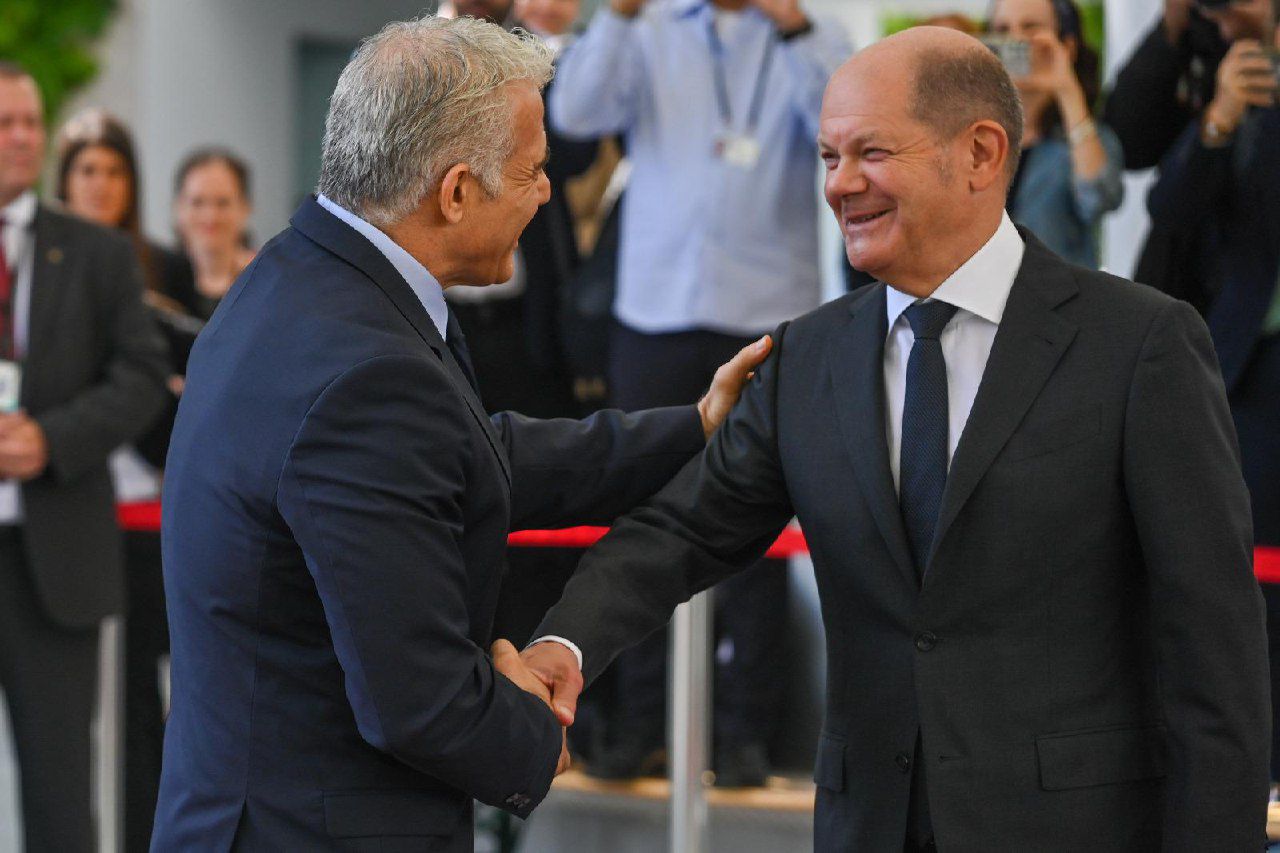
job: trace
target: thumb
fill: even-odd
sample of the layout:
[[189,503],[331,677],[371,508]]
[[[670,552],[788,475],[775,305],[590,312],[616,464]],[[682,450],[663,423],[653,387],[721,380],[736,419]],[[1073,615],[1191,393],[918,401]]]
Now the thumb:
[[491,647],[491,656],[495,662],[502,658],[513,656],[518,656],[518,652],[509,640],[503,639],[499,639],[494,642]]
[[551,686],[551,705],[552,709],[563,726],[572,726],[576,715],[576,708],[582,688],[582,680],[580,674],[555,678]]

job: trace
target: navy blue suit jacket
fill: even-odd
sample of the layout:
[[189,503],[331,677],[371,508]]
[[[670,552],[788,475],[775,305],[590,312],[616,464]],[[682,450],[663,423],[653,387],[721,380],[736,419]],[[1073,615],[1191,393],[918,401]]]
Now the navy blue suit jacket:
[[238,280],[194,347],[168,459],[163,539],[172,646],[172,700],[153,850],[472,849],[472,797],[525,816],[548,791],[561,745],[561,729],[545,705],[496,673],[485,652],[509,528],[605,522],[654,491],[704,444],[700,423],[692,407],[628,416],[613,411],[586,421],[534,421],[506,413],[489,420],[420,302],[386,259],[361,236],[309,199]]
[[1280,379],[1280,352],[1273,336],[1264,334],[1264,320],[1276,295],[1280,253],[1280,108],[1252,111],[1228,146],[1210,149],[1199,143],[1199,122],[1191,123],[1161,165],[1160,178],[1148,198],[1154,224],[1169,232],[1193,236],[1207,247],[1203,264],[1209,274],[1199,293],[1186,294],[1193,303],[1205,306],[1205,316],[1221,366],[1239,436],[1246,480],[1252,496],[1256,541],[1269,545],[1280,545],[1280,406],[1276,402]]

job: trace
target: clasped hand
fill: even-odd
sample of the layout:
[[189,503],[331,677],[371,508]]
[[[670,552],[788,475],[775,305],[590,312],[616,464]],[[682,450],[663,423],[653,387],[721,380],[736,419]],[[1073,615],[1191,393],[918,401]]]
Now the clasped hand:
[[[572,724],[578,694],[574,693],[572,701],[566,703],[563,696],[557,699],[551,685],[528,666],[519,653],[509,641],[501,639],[492,644],[491,653],[495,669],[510,680],[518,687],[542,700],[555,714],[562,726],[562,747],[556,770],[557,776],[569,768],[571,762],[567,746],[567,727]],[[577,670],[576,659],[565,649]],[[581,674],[578,678],[578,693],[581,690]],[[559,709],[568,707],[567,713]]]

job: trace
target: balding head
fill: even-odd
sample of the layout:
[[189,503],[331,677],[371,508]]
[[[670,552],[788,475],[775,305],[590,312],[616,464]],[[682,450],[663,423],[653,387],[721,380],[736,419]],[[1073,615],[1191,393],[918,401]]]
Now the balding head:
[[1000,223],[1022,133],[1021,105],[1016,92],[998,59],[976,39],[951,29],[924,27],[908,30],[873,45],[852,58],[833,77],[824,96],[819,142],[826,167],[825,195],[843,226],[849,259],[853,266],[911,294],[927,295],[989,239]]
[[997,56],[977,39],[950,28],[926,26],[908,29],[873,44],[849,60],[832,79],[833,88],[845,75],[844,85],[854,80],[898,78],[904,83],[912,117],[933,130],[939,140],[948,141],[977,122],[987,120],[999,124],[1008,136],[1009,148],[1006,170],[1010,180],[1016,170],[1024,131],[1023,109],[1017,90]]

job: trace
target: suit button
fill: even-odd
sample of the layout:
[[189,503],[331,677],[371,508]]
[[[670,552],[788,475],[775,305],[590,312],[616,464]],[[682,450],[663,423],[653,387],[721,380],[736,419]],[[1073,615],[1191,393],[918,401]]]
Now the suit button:
[[899,768],[904,773],[909,772],[911,765],[911,758],[905,753],[900,753],[895,757],[895,762]]
[[918,650],[922,652],[927,652],[932,650],[936,645],[938,641],[938,637],[931,632],[926,631],[917,635],[915,639],[915,645]]

